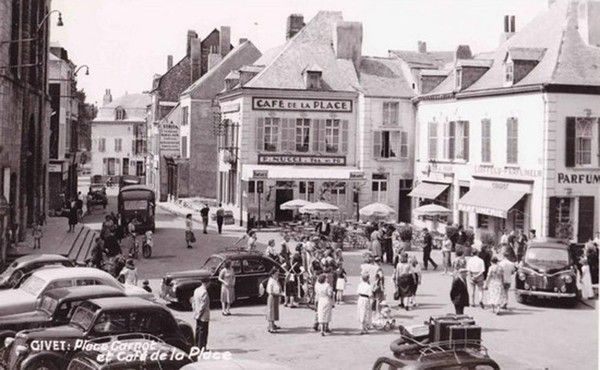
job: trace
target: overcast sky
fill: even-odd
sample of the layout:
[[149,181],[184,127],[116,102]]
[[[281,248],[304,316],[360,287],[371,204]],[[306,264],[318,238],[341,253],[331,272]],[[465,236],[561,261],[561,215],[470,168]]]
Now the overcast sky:
[[213,29],[223,25],[231,26],[232,44],[236,45],[239,38],[249,38],[262,52],[285,42],[286,17],[293,13],[302,13],[307,23],[319,10],[338,10],[343,12],[344,20],[363,22],[363,55],[386,56],[389,49],[416,49],[418,39],[426,41],[429,50],[452,50],[459,44],[469,44],[473,52],[492,50],[498,45],[504,14],[515,15],[517,31],[548,6],[548,0],[398,0],[394,1],[370,0],[52,0],[52,8],[62,11],[64,27],[56,27],[56,15],[52,15],[51,39],[67,49],[71,60],[77,65],[87,64],[90,68],[90,75],[78,74],[78,86],[88,92],[88,102],[101,102],[105,89],[110,88],[114,98],[123,94],[149,91],[154,73],[165,73],[168,54],[173,54],[175,63],[184,56],[187,30],[194,29],[202,39]]

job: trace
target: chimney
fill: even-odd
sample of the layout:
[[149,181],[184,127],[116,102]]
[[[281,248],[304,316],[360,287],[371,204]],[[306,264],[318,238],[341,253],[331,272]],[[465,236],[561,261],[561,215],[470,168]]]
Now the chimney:
[[578,6],[578,29],[581,37],[588,46],[600,47],[600,2],[594,1],[586,1],[584,2],[580,2]]
[[516,16],[512,15],[510,17],[510,32],[514,34],[516,31],[515,21],[515,17]]
[[112,102],[112,98],[111,91],[110,89],[106,89],[105,92],[103,99],[103,106],[105,106],[111,103]]
[[220,29],[220,34],[219,32],[220,41],[219,39],[220,44],[219,48],[221,57],[225,57],[228,54],[231,49],[231,28],[228,26],[221,26]]
[[198,34],[193,30],[188,30],[187,35],[187,40],[186,55],[188,55],[189,57],[191,50],[191,44],[193,39],[197,39],[198,38]]
[[421,53],[426,53],[427,51],[427,46],[426,42],[422,41],[418,41],[418,52]]
[[469,45],[459,45],[456,50],[455,53],[455,59],[454,57],[455,62],[461,59],[472,59],[472,54]]
[[172,55],[168,55],[167,58],[167,71],[171,69],[173,66],[173,57]]
[[191,74],[190,78],[192,83],[201,77],[202,72],[201,71],[201,40],[197,38],[192,38],[190,45],[190,54]]
[[288,40],[298,33],[305,25],[303,15],[301,14],[290,14],[287,19],[286,36],[286,40]]
[[246,38],[240,38],[239,41],[239,45],[243,44],[245,42],[249,40]]
[[362,44],[363,32],[362,23],[358,22],[351,22],[343,21],[334,25],[333,32],[333,42],[334,50],[338,59],[343,59],[352,60],[357,71],[359,68],[360,60],[362,56]]
[[503,31],[500,38],[500,44],[504,43],[508,39],[513,36],[516,31],[516,24],[515,17],[514,15],[508,16],[510,15],[505,15],[504,18],[503,27]]
[[208,56],[208,70],[210,70],[220,62],[223,58],[220,54],[216,53],[210,53]]

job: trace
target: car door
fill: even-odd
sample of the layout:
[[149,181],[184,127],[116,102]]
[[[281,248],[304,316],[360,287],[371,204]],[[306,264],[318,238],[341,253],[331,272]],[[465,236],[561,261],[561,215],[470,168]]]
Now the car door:
[[257,297],[259,290],[259,284],[268,277],[268,270],[264,260],[254,257],[247,257],[243,259],[242,266],[243,281],[244,297]]

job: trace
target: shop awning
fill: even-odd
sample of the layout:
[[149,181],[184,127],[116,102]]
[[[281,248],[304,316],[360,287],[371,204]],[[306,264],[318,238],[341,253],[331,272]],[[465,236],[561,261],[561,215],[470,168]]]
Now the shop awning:
[[242,166],[242,180],[246,181],[251,180],[271,179],[280,180],[363,180],[365,177],[364,173],[355,167],[338,166],[297,166],[263,165],[255,165],[251,164]]
[[507,218],[508,211],[527,193],[523,192],[510,190],[473,187],[458,201],[458,210],[469,212],[472,211],[481,214],[503,218]]
[[407,195],[411,197],[424,198],[434,200],[447,189],[449,185],[443,184],[432,183],[422,182]]

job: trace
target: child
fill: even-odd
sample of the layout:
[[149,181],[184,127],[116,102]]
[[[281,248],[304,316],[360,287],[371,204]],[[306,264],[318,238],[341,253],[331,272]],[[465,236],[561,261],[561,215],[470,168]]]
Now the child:
[[150,286],[149,287],[149,282],[148,280],[144,280],[142,283],[142,288],[146,291],[150,293],[152,293],[152,290]]
[[421,274],[421,268],[419,263],[417,260],[416,256],[413,255],[411,259],[411,263],[413,268],[413,274],[415,283],[414,286],[411,296],[409,298],[409,303],[408,301],[409,306],[416,307],[417,307],[417,303],[415,301],[416,294],[418,286],[421,282],[422,275]]
[[336,294],[336,303],[339,304],[343,304],[343,293],[347,280],[345,271],[342,264],[341,263],[337,269]]
[[361,330],[360,334],[367,334],[368,330],[371,325],[372,313],[371,306],[372,288],[369,282],[369,274],[361,274],[361,282],[358,284],[357,289],[358,300],[357,301],[357,312],[358,320],[361,326]]
[[151,230],[147,230],[145,234],[145,244],[153,248],[153,233]]
[[135,268],[134,263],[132,259],[128,259],[125,265],[125,267],[119,274],[123,276],[123,280],[125,284],[137,285],[138,279],[137,269]]
[[32,230],[34,241],[33,249],[41,249],[41,239],[43,235],[42,228],[40,223],[35,223]]

